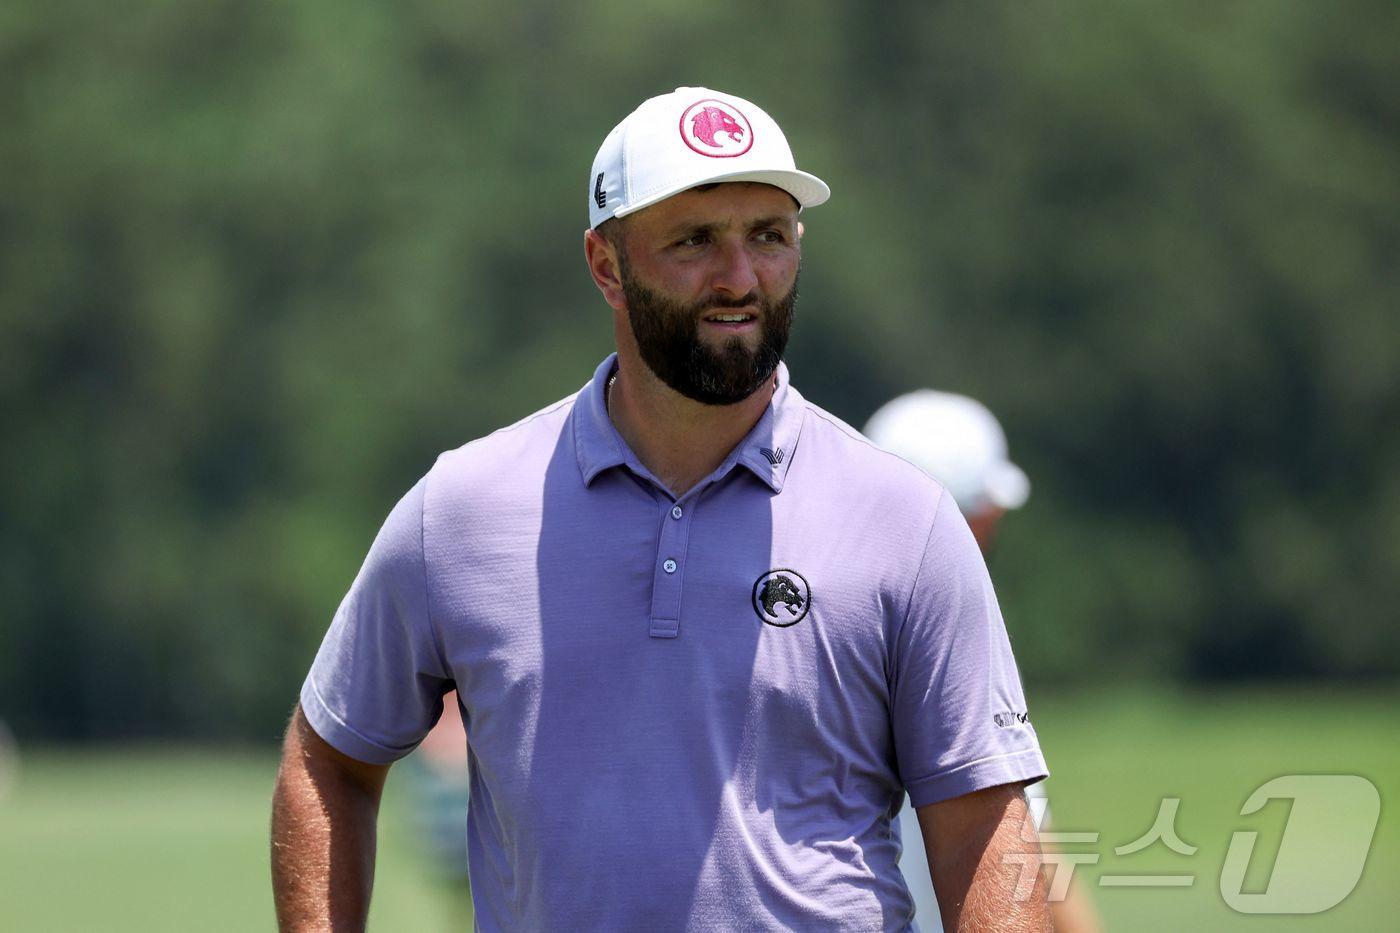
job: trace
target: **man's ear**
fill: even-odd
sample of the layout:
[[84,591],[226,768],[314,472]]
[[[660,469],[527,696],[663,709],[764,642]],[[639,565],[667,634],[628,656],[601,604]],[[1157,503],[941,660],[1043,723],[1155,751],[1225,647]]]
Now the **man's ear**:
[[592,279],[608,304],[615,310],[625,310],[626,304],[617,249],[608,239],[593,229],[587,229],[584,234],[585,256]]
[[797,236],[799,243],[804,235],[805,229],[803,223],[799,220],[796,225]]

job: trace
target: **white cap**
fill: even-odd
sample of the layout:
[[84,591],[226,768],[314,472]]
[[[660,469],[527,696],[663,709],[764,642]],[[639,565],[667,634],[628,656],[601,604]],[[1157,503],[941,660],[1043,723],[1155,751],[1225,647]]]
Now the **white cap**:
[[734,96],[701,87],[681,87],[671,93],[647,99],[607,135],[595,158],[589,181],[589,226],[595,228],[608,218],[624,216],[698,185],[724,181],[749,181],[767,183],[789,192],[803,208],[819,205],[829,199],[829,186],[813,175],[797,170],[788,143],[775,121],[754,104]]
[[951,493],[964,515],[973,515],[990,505],[1007,510],[1021,507],[1028,499],[1031,484],[1023,471],[1008,460],[1006,436],[997,420],[985,406],[967,396],[925,389],[894,398],[874,413],[863,431],[873,443],[913,463],[938,480]]

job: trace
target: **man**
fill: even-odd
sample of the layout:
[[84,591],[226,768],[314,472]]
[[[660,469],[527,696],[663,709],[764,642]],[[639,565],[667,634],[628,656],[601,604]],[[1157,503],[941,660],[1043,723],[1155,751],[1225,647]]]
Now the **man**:
[[952,393],[923,389],[891,399],[871,416],[863,432],[872,442],[916,465],[938,481],[955,502],[970,527],[984,556],[988,553],[1001,520],[1007,511],[1022,507],[1029,497],[1030,485],[1026,473],[1008,459],[1008,448],[1004,431],[992,412],[975,399]]
[[951,500],[923,472],[884,452],[797,394],[781,362],[795,305],[802,228],[797,213],[828,199],[827,185],[797,168],[778,124],[751,102],[700,87],[648,99],[605,138],[589,177],[588,269],[612,313],[616,349],[579,393],[441,458],[390,514],[324,640],[289,728],[273,808],[273,867],[278,916],[285,930],[363,925],[369,899],[377,805],[387,769],[430,730],[446,691],[456,688],[469,741],[471,784],[468,845],[476,920],[481,930],[912,930],[913,905],[898,869],[897,813],[906,789],[917,807],[948,929],[1048,930],[1043,886],[1017,897],[1018,862],[1038,851],[1020,832],[1026,806],[1021,786],[1046,774],[995,598],[973,538]]
[[[1007,512],[1024,506],[1031,488],[1026,474],[1008,458],[1008,447],[1004,431],[992,412],[978,401],[959,394],[923,389],[893,398],[873,414],[862,431],[871,441],[927,471],[952,496],[972,531],[984,556],[988,556],[1000,523]],[[901,817],[901,833],[907,844],[900,862],[921,918],[937,916],[935,896],[925,865],[926,858],[917,823],[906,808]],[[1066,896],[1050,903],[1056,933],[1095,933],[1100,929],[1096,911],[1082,887],[1071,883]],[[1041,784],[1028,787],[1036,828],[1041,828],[1048,814]]]

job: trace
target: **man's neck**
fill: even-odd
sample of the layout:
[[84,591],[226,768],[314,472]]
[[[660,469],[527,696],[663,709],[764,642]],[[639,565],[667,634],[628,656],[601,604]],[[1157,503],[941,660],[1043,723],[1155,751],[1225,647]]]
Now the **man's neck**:
[[642,463],[678,498],[715,470],[759,421],[774,395],[775,379],[766,383],[747,398],[730,406],[707,405],[687,398],[660,381],[639,357],[619,352],[619,367],[608,392],[609,417],[626,443]]

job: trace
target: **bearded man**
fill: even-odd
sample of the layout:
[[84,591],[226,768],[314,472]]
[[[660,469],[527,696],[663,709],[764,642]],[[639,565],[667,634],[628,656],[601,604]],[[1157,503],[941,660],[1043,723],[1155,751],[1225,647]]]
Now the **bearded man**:
[[378,802],[388,768],[422,741],[454,688],[468,740],[471,792],[467,836],[476,922],[481,930],[912,930],[914,906],[899,869],[898,814],[906,792],[916,808],[947,929],[1049,930],[1022,786],[1047,774],[994,595],[975,541],[951,498],[923,472],[878,448],[797,393],[781,360],[794,314],[803,229],[798,212],[827,200],[827,185],[796,167],[780,127],[752,102],[704,88],[681,88],[643,103],[605,138],[589,176],[588,270],[611,312],[616,348],[579,393],[442,457],[391,512],[322,643],[289,726],[273,807],[273,884],[282,929],[362,928],[368,911]]

